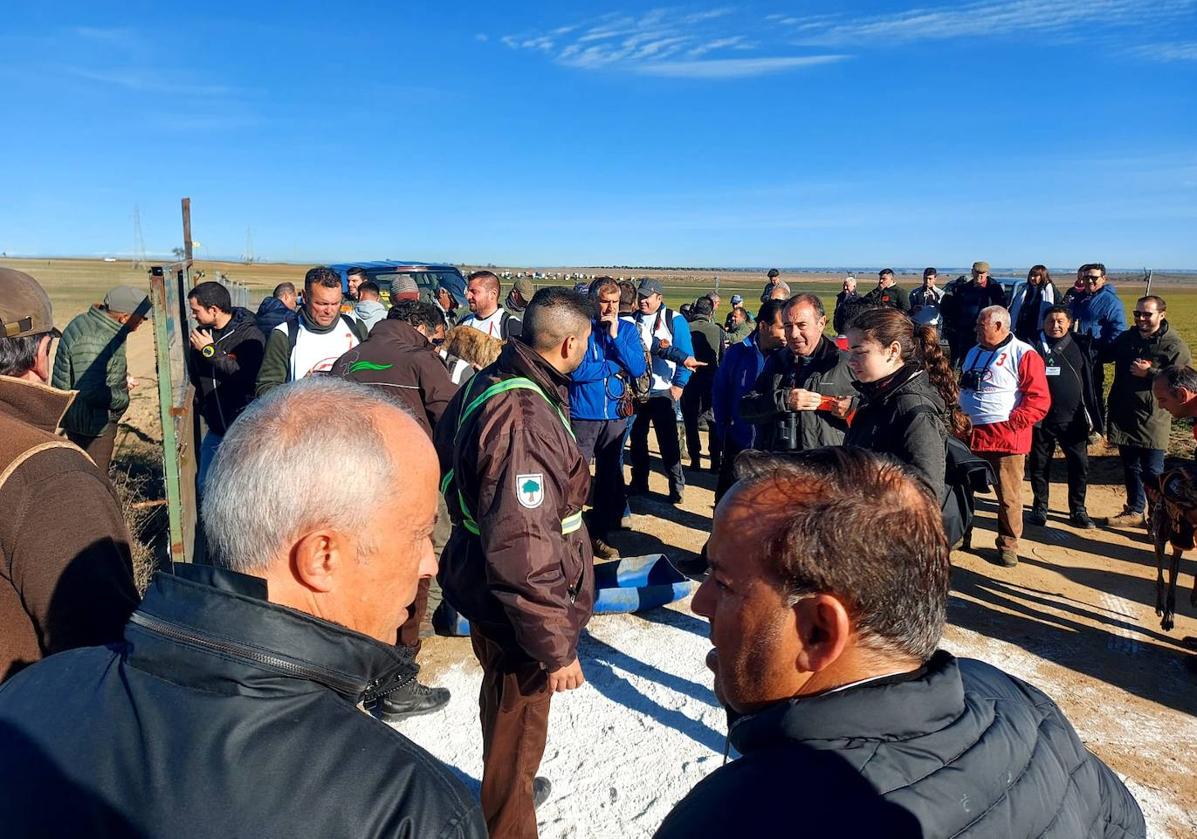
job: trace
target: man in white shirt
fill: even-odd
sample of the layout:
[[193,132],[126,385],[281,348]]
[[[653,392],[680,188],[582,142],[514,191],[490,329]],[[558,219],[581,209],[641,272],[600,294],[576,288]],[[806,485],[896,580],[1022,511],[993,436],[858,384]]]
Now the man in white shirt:
[[501,287],[499,279],[494,273],[486,270],[481,270],[469,274],[466,291],[466,300],[471,314],[463,318],[458,324],[470,326],[498,339],[505,340],[522,333],[522,322],[519,317],[507,311],[499,305]]

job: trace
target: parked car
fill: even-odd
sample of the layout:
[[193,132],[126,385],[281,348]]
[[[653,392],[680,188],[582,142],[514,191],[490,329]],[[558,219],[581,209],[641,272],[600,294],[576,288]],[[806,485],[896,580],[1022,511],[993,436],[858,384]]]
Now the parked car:
[[1027,278],[1023,277],[990,276],[990,281],[998,283],[1003,289],[1004,300],[1003,304],[1008,310],[1011,304],[1015,290],[1021,285],[1025,284]]
[[341,276],[343,291],[348,292],[347,270],[355,267],[364,269],[369,279],[379,286],[383,304],[389,306],[391,288],[394,281],[401,275],[410,276],[418,285],[422,299],[432,299],[438,285],[442,282],[459,289],[463,296],[466,282],[460,271],[455,266],[422,262],[386,260],[382,261],[352,262],[334,264],[329,266]]

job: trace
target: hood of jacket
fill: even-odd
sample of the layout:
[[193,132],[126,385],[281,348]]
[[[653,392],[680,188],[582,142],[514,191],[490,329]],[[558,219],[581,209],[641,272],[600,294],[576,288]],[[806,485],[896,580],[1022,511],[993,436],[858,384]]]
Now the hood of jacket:
[[364,301],[358,301],[353,308],[353,312],[359,319],[367,321],[373,319],[377,320],[386,317],[387,309],[380,301],[368,300]]
[[293,310],[288,307],[280,300],[272,296],[268,296],[261,301],[257,310],[257,316],[261,316],[273,313],[284,314],[293,314]]

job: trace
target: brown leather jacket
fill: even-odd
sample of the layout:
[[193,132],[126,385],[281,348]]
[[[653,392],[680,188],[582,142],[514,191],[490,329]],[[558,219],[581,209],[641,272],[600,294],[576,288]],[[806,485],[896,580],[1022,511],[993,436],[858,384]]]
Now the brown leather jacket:
[[128,535],[115,493],[106,478],[80,449],[55,433],[74,393],[0,375],[0,682],[48,654],[75,647],[98,645],[120,640],[124,625],[140,599],[133,584]]
[[[508,342],[496,363],[477,373],[452,401],[437,429],[436,443],[443,473],[453,472],[446,499],[455,528],[442,556],[438,577],[448,601],[480,631],[510,653],[522,653],[553,671],[574,661],[579,634],[591,616],[595,596],[593,562],[589,537],[580,515],[590,484],[589,470],[568,428],[568,381],[525,344],[517,339]],[[492,385],[520,377],[531,380],[537,389],[516,388],[496,393],[467,415],[458,430],[460,413]]]

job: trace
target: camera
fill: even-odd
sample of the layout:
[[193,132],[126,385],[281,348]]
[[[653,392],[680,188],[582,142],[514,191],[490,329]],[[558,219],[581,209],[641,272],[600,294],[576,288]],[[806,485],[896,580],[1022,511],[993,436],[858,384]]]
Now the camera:
[[799,449],[798,414],[789,411],[777,424],[777,437],[775,443],[775,449],[783,451],[794,451]]
[[979,389],[981,382],[981,372],[974,370],[963,371],[961,376],[959,386],[961,390],[968,390],[975,391]]

